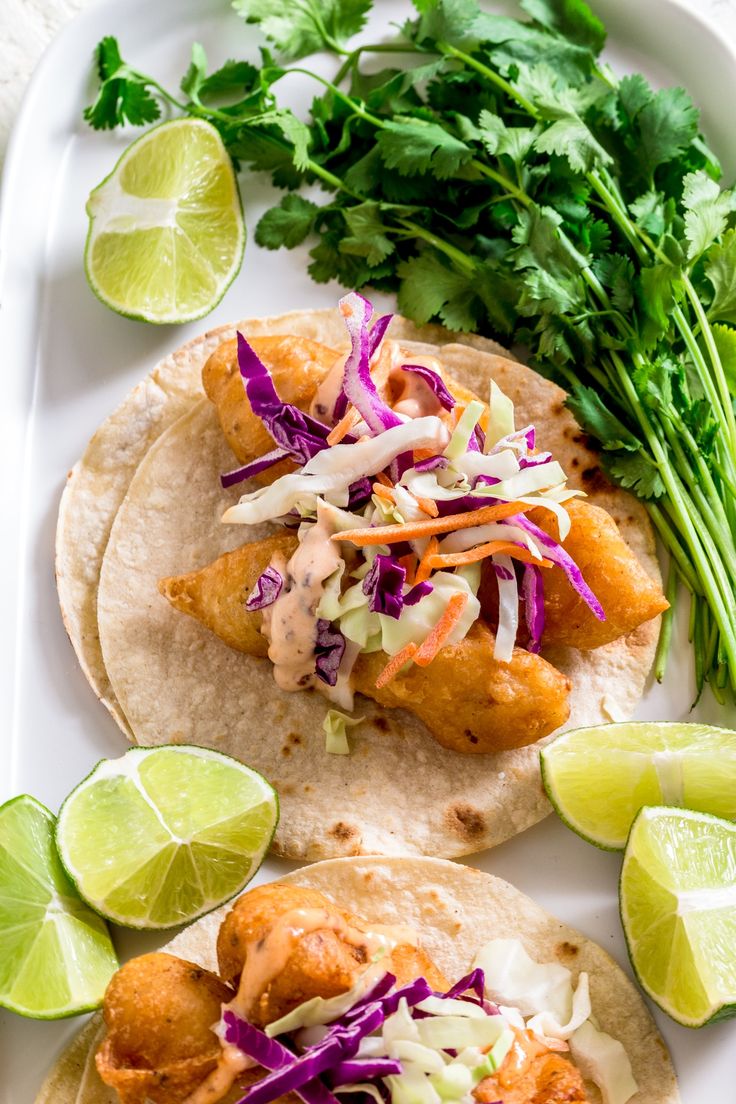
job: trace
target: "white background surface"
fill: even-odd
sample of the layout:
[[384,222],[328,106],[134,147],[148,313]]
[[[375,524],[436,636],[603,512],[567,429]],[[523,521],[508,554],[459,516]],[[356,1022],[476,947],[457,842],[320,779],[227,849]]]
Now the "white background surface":
[[[202,40],[213,62],[253,53],[253,34],[228,12],[226,0],[103,0],[71,26],[50,51],[31,86],[8,157],[0,232],[0,347],[3,351],[3,399],[0,403],[1,539],[0,544],[0,799],[29,790],[53,809],[99,757],[122,753],[124,739],[84,682],[61,625],[53,581],[53,536],[58,500],[65,474],[100,421],[163,354],[203,328],[244,316],[333,303],[339,289],[313,285],[303,272],[304,251],[264,253],[249,245],[242,274],[207,322],[174,328],[145,327],[110,314],[88,291],[80,264],[85,231],[84,200],[126,144],[125,136],[92,133],[79,115],[92,87],[89,60],[95,43],[105,32],[119,35],[125,56],[172,85],[185,69],[191,41]],[[605,17],[612,35],[610,57],[620,70],[642,69],[657,83],[684,83],[704,110],[704,127],[731,175],[736,175],[732,114],[736,98],[736,56],[727,42],[736,43],[736,10],[730,0],[690,3],[689,8],[708,13],[710,29],[674,0],[604,0],[594,5]],[[515,840],[474,859],[475,864],[508,878],[557,914],[603,944],[622,963],[626,962],[615,903],[619,857],[591,849],[552,818]],[[695,1035],[659,1018],[680,1074],[684,1104],[736,1102],[732,1057],[736,1024],[722,1024]],[[0,1103],[29,1104],[60,1046],[77,1024],[36,1024],[0,1011]],[[0,126],[19,85],[11,74],[27,65],[45,36],[79,0],[45,4],[0,0]],[[649,693],[641,715],[668,719],[686,715],[692,695],[688,652],[682,647],[664,686]],[[247,180],[243,188],[250,234],[262,209],[274,200],[266,180]],[[160,938],[116,933],[117,948],[125,955],[158,945]],[[377,0],[379,20],[400,18],[400,4]],[[261,876],[272,877],[286,866],[272,861]],[[710,707],[707,711],[722,722],[735,721]],[[301,98],[296,79],[290,95]]]

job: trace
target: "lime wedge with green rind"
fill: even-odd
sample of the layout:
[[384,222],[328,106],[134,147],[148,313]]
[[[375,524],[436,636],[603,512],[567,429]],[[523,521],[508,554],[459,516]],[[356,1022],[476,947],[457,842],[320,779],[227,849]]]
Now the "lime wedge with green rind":
[[103,760],[63,803],[57,827],[57,842],[63,864],[84,900],[104,916],[127,927],[164,928],[191,921],[239,893],[258,869],[272,840],[278,819],[278,796],[262,776],[231,757],[207,748],[171,746],[131,749],[118,760]]
[[626,847],[620,882],[621,917],[632,964],[641,986],[666,1013],[684,1026],[695,1027],[736,1015],[736,824],[699,812],[666,807],[644,807],[634,820]]
[[540,752],[543,782],[549,798],[561,818],[572,830],[601,848],[623,850],[632,821],[640,808],[646,805],[680,806],[736,820],[736,732],[713,726],[675,722],[627,722],[578,729],[562,734]]
[[132,143],[124,152],[111,174],[91,193],[86,206],[90,222],[85,251],[85,271],[92,290],[107,306],[128,317],[155,323],[181,323],[204,316],[218,304],[240,268],[245,244],[245,230],[240,197],[232,162],[217,130],[203,119],[184,118],[160,124]]
[[22,1015],[42,1019],[54,1019],[74,1015],[99,1007],[107,985],[118,965],[105,923],[82,902],[65,873],[54,845],[54,816],[31,796],[23,795],[0,806],[0,1005]]

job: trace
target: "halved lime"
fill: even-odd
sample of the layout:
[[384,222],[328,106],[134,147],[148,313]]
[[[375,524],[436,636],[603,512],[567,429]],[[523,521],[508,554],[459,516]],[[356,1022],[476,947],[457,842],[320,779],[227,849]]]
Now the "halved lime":
[[720,818],[693,811],[661,807],[643,807],[633,823],[625,853],[620,882],[620,904],[622,921],[632,963],[641,986],[666,1013],[685,1026],[695,1027],[736,1015],[736,825]]
[[680,806],[736,820],[736,732],[703,724],[638,722],[627,722],[583,728],[564,733],[540,752],[542,776],[548,796],[563,821],[579,835],[602,848],[623,850],[635,814],[644,805]]
[[22,1015],[42,1019],[54,1019],[78,1014],[100,1006],[107,985],[118,965],[105,923],[82,902],[64,872],[54,845],[54,816],[34,798],[26,795],[12,799],[0,808],[0,1005]]
[[245,244],[245,230],[239,193],[232,163],[217,129],[202,119],[183,118],[158,125],[128,146],[110,175],[91,192],[86,206],[90,222],[85,251],[85,271],[92,290],[105,304],[123,315],[153,323],[180,323],[204,316],[217,305],[240,268]]
[[62,862],[84,900],[104,916],[120,924],[138,928],[165,928],[193,920],[237,894],[257,871],[270,844],[278,819],[278,799],[274,790],[261,775],[227,755],[204,748],[171,746],[130,749],[118,760],[102,760],[65,801],[60,811],[56,838]]

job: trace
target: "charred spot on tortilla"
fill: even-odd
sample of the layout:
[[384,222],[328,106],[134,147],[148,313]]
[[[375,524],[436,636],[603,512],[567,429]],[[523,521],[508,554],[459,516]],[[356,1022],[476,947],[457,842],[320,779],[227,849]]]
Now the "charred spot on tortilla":
[[477,839],[482,836],[485,830],[485,820],[481,812],[468,804],[456,804],[447,809],[444,817],[456,832],[469,840]]

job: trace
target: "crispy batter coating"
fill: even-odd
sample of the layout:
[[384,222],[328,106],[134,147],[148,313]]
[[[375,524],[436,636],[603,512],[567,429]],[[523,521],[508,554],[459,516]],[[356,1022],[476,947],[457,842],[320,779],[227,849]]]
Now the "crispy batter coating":
[[445,646],[428,667],[410,666],[379,691],[374,684],[387,659],[384,653],[360,654],[354,670],[355,688],[385,706],[409,709],[424,722],[442,746],[463,753],[484,753],[524,746],[538,740],[564,723],[569,715],[570,680],[539,656],[515,647],[509,664],[493,658],[493,633],[484,621],[476,621],[460,644]]
[[[206,394],[215,405],[225,437],[240,462],[246,463],[272,450],[276,446],[260,419],[252,413],[238,368],[236,338],[221,344],[205,363],[202,372],[202,381]],[[249,339],[251,346],[271,372],[277,392],[284,401],[291,403],[306,411],[318,386],[328,374],[339,355],[336,351],[307,338],[291,336],[268,336]],[[263,482],[269,482],[295,467],[292,463],[284,462],[263,473]]]
[[[651,579],[621,536],[616,522],[606,511],[583,500],[573,499],[567,503],[571,521],[571,530],[563,545],[580,568],[584,578],[604,609],[607,621],[599,622],[574,590],[561,570],[553,569],[545,572],[545,643],[567,645],[582,649],[593,649],[625,635],[667,609],[668,603],[658,582]],[[556,519],[545,509],[530,511],[529,519],[557,539],[558,531]]]
[[[428,668],[412,666],[379,691],[375,681],[389,659],[383,651],[360,655],[354,669],[355,689],[389,708],[406,708],[421,719],[442,746],[461,752],[484,753],[532,744],[567,720],[570,680],[540,657],[515,647],[510,664],[493,659],[493,636],[488,626],[479,620],[461,643],[443,648]],[[246,612],[243,597],[270,560],[272,554],[294,538],[279,536],[244,545],[197,572],[160,581],[159,590],[174,606],[201,621],[231,647],[262,657],[267,651],[265,638],[259,633],[261,614]]]
[[536,1039],[517,1031],[517,1040],[497,1073],[483,1080],[473,1093],[479,1104],[588,1104],[588,1098],[581,1074],[568,1060],[557,1053],[548,1051]]
[[106,990],[103,1013],[108,1034],[95,1059],[102,1081],[116,1088],[122,1104],[142,1104],[147,1098],[157,1104],[178,1104],[215,1068],[220,1051],[219,1041],[210,1028],[220,1019],[221,1004],[232,998],[232,991],[215,975],[194,964],[162,952],[141,956],[130,961],[115,974]]
[[288,560],[298,545],[297,537],[285,532],[260,541],[249,543],[234,551],[223,555],[206,567],[188,574],[161,579],[158,584],[159,591],[175,609],[188,614],[201,622],[232,648],[253,655],[266,657],[269,644],[260,631],[262,615],[259,611],[249,613],[245,607],[245,603],[259,576],[276,553],[282,553]]
[[[367,945],[352,945],[338,932],[325,927],[304,934],[288,958],[282,970],[260,996],[249,1015],[253,1022],[262,1025],[275,1021],[303,1002],[317,996],[328,998],[344,993],[355,984],[359,974],[369,963],[369,951]],[[295,909],[315,909],[337,915],[355,930],[368,931],[370,926],[339,907],[317,890],[275,883],[257,887],[238,899],[221,926],[217,946],[219,968],[223,977],[236,984],[247,960],[248,947],[265,938],[280,918]],[[386,960],[386,968],[395,973],[400,984],[424,974],[433,986],[446,987],[445,980],[424,952],[408,945],[399,945]]]
[[[568,581],[563,571],[557,567],[543,570],[545,625],[541,644],[570,646],[582,650],[595,649],[633,631],[640,625],[663,612],[668,605],[659,584],[649,576],[622,537],[615,521],[606,511],[584,500],[572,499],[566,504],[571,520],[571,530],[562,545],[580,568],[585,580],[600,602],[606,615],[606,621],[599,621]],[[498,621],[498,587],[490,565],[487,560],[483,566],[479,596],[483,615],[492,626]],[[528,514],[529,519],[557,539],[559,534],[556,519],[549,511],[537,507]],[[526,628],[520,624],[519,641],[526,641]]]

